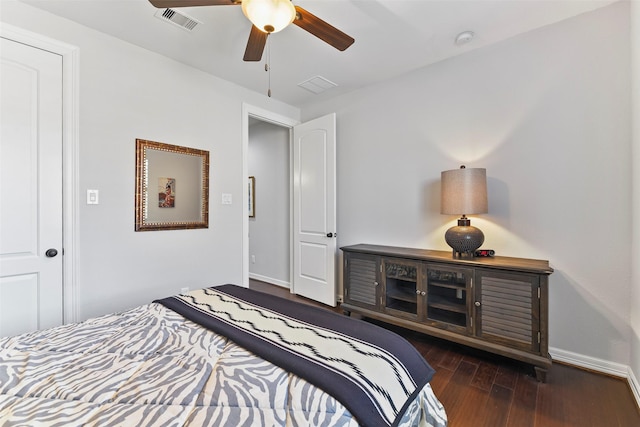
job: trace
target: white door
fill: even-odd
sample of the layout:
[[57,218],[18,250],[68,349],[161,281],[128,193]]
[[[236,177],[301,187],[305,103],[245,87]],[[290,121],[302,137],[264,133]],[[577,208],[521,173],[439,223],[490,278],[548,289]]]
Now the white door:
[[294,127],[293,138],[294,195],[293,224],[294,263],[293,292],[306,297],[332,306],[336,305],[336,202],[336,114],[331,114]]
[[0,124],[0,337],[60,325],[63,320],[62,237],[62,56],[2,38],[0,42],[1,61],[0,80],[1,105]]

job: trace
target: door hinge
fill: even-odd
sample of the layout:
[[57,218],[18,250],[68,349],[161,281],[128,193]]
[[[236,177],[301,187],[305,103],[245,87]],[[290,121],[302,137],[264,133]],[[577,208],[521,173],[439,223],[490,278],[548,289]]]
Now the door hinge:
[[537,294],[539,300],[541,297],[541,290],[539,286],[537,289]]
[[470,317],[470,327],[473,328],[473,317]]
[[541,341],[541,334],[539,331],[537,334],[537,341],[539,345]]

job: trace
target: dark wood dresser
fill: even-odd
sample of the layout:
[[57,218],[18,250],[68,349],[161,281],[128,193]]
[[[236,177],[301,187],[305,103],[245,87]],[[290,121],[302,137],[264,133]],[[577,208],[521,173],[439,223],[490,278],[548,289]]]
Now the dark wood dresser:
[[552,361],[548,351],[548,279],[553,270],[547,261],[507,257],[453,258],[452,252],[360,244],[341,248],[344,254],[343,272],[344,290],[342,307],[346,314],[354,313],[525,362],[534,365],[538,380],[544,382]]

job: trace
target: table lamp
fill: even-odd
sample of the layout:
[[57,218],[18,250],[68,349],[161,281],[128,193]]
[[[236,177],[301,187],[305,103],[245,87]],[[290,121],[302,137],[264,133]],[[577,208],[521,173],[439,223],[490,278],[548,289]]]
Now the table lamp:
[[486,177],[486,168],[467,168],[463,165],[458,169],[441,172],[441,214],[462,215],[458,221],[458,225],[448,229],[445,234],[446,243],[453,249],[453,258],[465,255],[473,257],[475,252],[484,243],[484,235],[481,230],[470,225],[470,219],[465,216],[469,214],[488,213],[488,207]]

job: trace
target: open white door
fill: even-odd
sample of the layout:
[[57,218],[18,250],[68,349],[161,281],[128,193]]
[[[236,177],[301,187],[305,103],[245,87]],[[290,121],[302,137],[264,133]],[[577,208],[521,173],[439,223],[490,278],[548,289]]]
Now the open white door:
[[2,38],[0,48],[1,54],[1,80],[0,192],[0,337],[59,325],[63,323],[62,200],[62,131],[62,92],[62,56]]
[[336,305],[336,201],[336,114],[332,114],[295,126],[293,134],[293,241],[294,261],[292,292],[331,306]]

